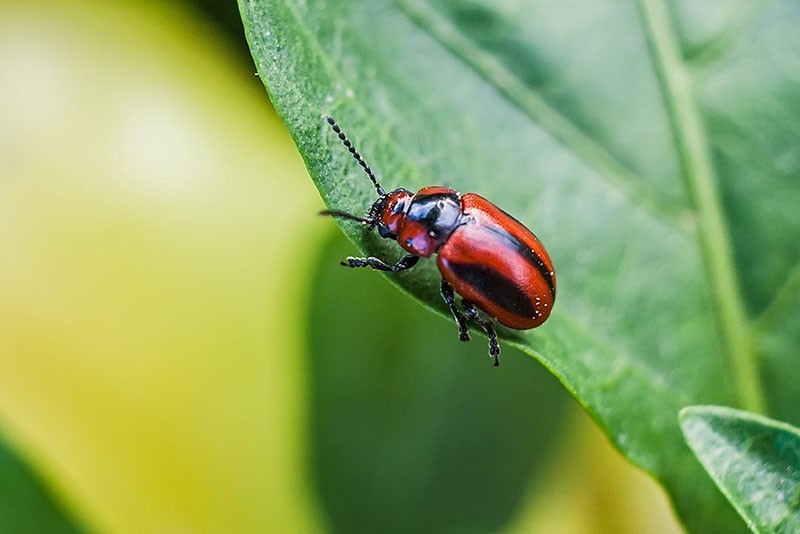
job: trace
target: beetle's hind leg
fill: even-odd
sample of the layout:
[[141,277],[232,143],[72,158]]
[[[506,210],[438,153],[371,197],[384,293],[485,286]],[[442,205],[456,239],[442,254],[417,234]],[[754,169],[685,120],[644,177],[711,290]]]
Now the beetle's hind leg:
[[500,350],[496,332],[491,321],[485,320],[481,318],[471,302],[462,298],[462,306],[468,318],[477,323],[485,332],[489,339],[489,354],[494,360],[494,366],[499,366],[499,358]]
[[396,264],[391,265],[378,258],[374,257],[359,258],[351,257],[346,258],[346,260],[341,262],[341,265],[353,268],[362,267],[370,267],[375,270],[393,272],[401,272],[409,269],[415,266],[421,257],[415,255],[409,254],[400,259]]
[[440,292],[443,298],[448,305],[458,325],[459,337],[460,341],[469,341],[470,337],[468,332],[467,319],[457,308],[453,289],[444,279],[441,280]]

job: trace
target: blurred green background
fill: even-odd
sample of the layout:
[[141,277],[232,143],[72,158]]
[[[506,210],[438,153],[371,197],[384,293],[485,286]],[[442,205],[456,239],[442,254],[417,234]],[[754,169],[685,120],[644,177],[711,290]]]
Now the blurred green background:
[[341,269],[338,260],[354,251],[332,222],[315,215],[323,207],[286,132],[272,111],[247,50],[235,2],[33,1],[0,3],[0,436],[0,532],[29,532],[673,532],[679,530],[661,490],[649,478],[626,464],[557,382],[533,360],[505,346],[501,368],[492,369],[482,337],[467,345],[458,342],[454,325],[422,308],[374,273]]

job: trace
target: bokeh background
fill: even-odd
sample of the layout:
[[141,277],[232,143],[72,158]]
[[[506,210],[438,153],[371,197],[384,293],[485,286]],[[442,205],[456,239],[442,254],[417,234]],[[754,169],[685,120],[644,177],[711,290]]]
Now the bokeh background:
[[679,532],[662,491],[647,476],[626,464],[564,389],[534,360],[505,346],[501,368],[492,369],[483,338],[461,345],[452,322],[430,313],[374,273],[341,269],[338,260],[355,252],[332,221],[315,215],[323,207],[296,151],[272,109],[249,56],[236,4],[231,0],[105,2],[100,0],[0,1],[0,532]]

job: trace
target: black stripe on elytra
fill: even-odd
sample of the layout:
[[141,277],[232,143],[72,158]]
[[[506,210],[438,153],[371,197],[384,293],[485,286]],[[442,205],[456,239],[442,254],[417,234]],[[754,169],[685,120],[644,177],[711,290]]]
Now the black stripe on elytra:
[[555,299],[555,287],[551,272],[545,264],[541,257],[536,253],[522,241],[511,234],[499,225],[488,225],[484,228],[491,231],[501,239],[508,242],[510,247],[514,249],[519,254],[523,256],[527,262],[537,269],[545,280],[548,285],[552,298]]
[[448,267],[457,277],[475,288],[489,300],[511,313],[520,317],[529,318],[537,317],[541,315],[536,311],[526,293],[508,278],[484,265],[448,262]]

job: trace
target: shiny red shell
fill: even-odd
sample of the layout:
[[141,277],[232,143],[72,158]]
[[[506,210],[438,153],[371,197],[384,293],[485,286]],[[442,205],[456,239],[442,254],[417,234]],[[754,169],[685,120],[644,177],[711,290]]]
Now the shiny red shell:
[[[500,323],[510,328],[524,330],[541,325],[549,316],[555,300],[556,282],[552,262],[542,243],[521,223],[486,199],[474,193],[461,195],[452,189],[441,186],[429,186],[412,195],[409,191],[401,189],[388,194],[379,215],[380,222],[384,227],[384,236],[396,239],[402,248],[415,255],[427,257],[437,253],[437,265],[445,281],[460,295]],[[414,219],[414,210],[422,205],[425,218]],[[441,234],[430,231],[436,224],[445,229]],[[430,215],[434,209],[438,209],[434,216]],[[438,208],[431,207],[438,202]]]
[[460,197],[465,222],[457,227],[438,251],[437,264],[443,277],[455,291],[502,324],[510,328],[523,330],[540,326],[549,316],[554,303],[556,284],[555,275],[551,260],[543,245],[532,232],[514,218],[478,194],[468,193]]

